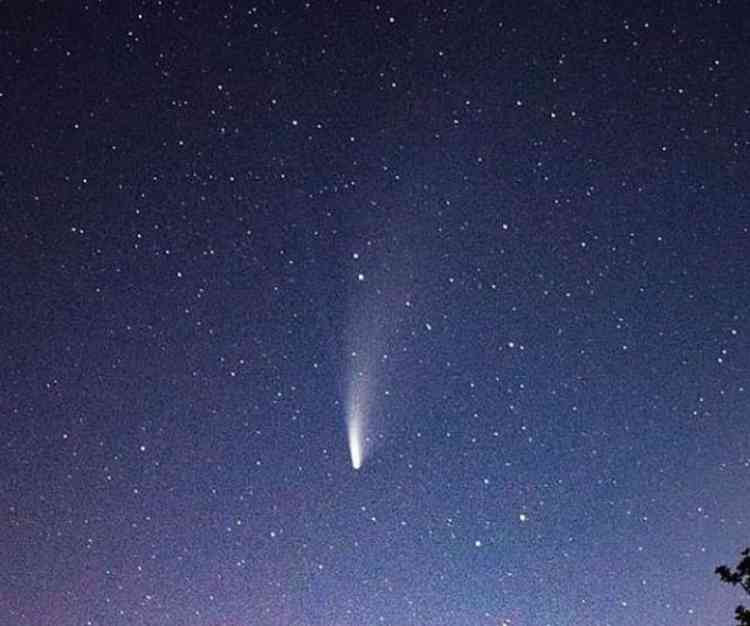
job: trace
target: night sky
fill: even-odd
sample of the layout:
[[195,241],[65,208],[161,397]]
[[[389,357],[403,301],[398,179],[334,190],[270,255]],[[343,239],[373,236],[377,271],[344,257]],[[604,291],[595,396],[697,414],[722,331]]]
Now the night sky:
[[4,2],[0,9],[0,624],[15,626],[602,626],[731,624],[740,595],[713,575],[718,563],[734,564],[750,539],[750,277],[750,12],[740,2],[386,2],[163,2]]

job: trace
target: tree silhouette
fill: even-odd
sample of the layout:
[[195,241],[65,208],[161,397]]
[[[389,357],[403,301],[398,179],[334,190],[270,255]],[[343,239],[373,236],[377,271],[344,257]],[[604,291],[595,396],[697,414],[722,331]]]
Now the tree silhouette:
[[[750,548],[747,548],[741,552],[743,557],[737,565],[735,571],[724,565],[722,565],[716,568],[715,573],[718,574],[723,582],[731,584],[735,586],[739,584],[749,596],[750,594]],[[750,610],[740,604],[735,611],[735,618],[739,626],[750,626]]]

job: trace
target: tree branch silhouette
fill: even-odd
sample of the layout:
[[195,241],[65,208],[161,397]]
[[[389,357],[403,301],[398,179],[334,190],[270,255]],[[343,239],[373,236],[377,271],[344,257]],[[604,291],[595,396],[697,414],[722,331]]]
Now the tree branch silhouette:
[[[750,596],[750,548],[746,548],[741,554],[743,557],[739,562],[734,570],[725,565],[718,566],[714,572],[720,577],[721,581],[735,586],[739,585]],[[735,608],[735,618],[739,626],[750,626],[750,611],[741,604]]]

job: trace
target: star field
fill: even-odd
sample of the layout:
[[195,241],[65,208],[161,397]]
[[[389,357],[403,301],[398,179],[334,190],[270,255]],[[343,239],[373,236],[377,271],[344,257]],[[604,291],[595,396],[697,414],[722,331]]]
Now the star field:
[[[0,20],[0,190],[0,322],[0,624],[42,626],[409,626],[605,626],[730,624],[739,597],[712,573],[750,543],[748,411],[750,360],[749,74],[745,11],[737,3],[569,2],[170,2],[9,3]],[[353,411],[362,427],[362,466],[353,470],[346,426]]]

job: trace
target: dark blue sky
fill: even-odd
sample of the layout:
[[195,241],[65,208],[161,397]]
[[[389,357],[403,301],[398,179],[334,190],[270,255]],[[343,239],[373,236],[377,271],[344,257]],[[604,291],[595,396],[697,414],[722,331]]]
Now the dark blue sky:
[[[628,4],[609,2],[446,3],[282,2],[250,3],[5,4],[0,29],[2,340],[0,344],[0,623],[40,626],[353,626],[704,625],[730,622],[739,597],[712,573],[718,563],[733,563],[750,540],[748,404],[750,363],[749,104],[747,17],[734,3]],[[346,431],[353,404],[360,406],[367,451],[361,469],[352,469]]]

